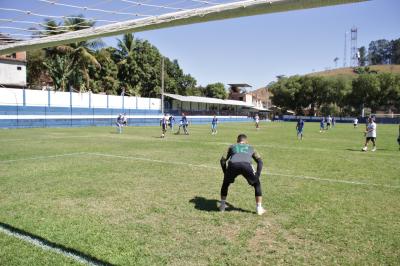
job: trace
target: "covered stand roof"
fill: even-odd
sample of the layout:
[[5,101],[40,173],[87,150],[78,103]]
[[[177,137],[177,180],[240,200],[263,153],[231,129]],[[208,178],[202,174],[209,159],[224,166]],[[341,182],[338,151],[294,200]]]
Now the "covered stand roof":
[[251,108],[255,107],[252,105],[247,104],[246,102],[233,100],[225,100],[213,98],[206,97],[192,96],[183,96],[181,95],[164,93],[164,97],[165,96],[184,102],[195,102],[200,103],[217,104],[226,105],[241,106]]

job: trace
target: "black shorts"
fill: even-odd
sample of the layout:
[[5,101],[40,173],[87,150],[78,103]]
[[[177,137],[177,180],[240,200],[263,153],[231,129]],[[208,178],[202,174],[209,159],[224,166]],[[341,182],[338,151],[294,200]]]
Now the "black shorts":
[[369,140],[374,141],[376,140],[376,137],[366,137],[366,140],[369,141]]
[[244,176],[247,181],[249,185],[253,185],[258,182],[259,182],[259,178],[255,175],[254,171],[250,163],[246,163],[245,162],[241,163],[229,163],[226,172],[224,176],[224,182],[230,183],[234,183],[237,176],[241,175]]
[[327,123],[327,126],[330,126],[331,124],[332,123]]
[[400,145],[400,135],[397,139],[398,144]]

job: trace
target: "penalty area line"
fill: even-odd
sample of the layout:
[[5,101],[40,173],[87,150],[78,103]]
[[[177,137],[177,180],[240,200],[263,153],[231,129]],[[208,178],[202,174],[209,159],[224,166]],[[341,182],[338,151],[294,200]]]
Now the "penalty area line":
[[[344,180],[324,178],[308,176],[298,175],[285,174],[272,172],[265,172],[269,176],[281,176],[294,178],[307,180],[311,180],[323,182],[338,183],[355,185],[366,186],[384,187],[386,188],[399,189],[400,186],[394,186],[381,184],[371,183],[356,181]],[[117,155],[101,153],[89,153],[88,151],[87,155],[100,156],[105,157],[118,158],[136,160],[167,164],[182,165],[194,167],[204,168],[216,170],[221,169],[218,167],[209,166],[207,165],[195,164],[180,162],[168,161],[152,159],[140,157],[131,156]]]
[[70,153],[54,155],[44,156],[40,156],[25,158],[18,159],[4,160],[0,160],[0,163],[4,163],[17,162],[21,161],[36,160],[47,159],[52,158],[63,157],[70,156],[83,155],[87,153],[81,152],[77,152],[75,153]]

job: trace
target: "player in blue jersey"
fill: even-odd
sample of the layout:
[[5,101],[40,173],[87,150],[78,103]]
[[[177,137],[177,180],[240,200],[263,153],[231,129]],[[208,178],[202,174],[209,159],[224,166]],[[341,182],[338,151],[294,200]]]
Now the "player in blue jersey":
[[188,128],[188,124],[189,124],[186,116],[183,112],[181,118],[180,123],[177,134],[180,134],[181,127],[182,127],[185,135],[189,135],[188,129],[186,128]]
[[124,115],[120,114],[119,115],[117,118],[116,124],[117,128],[117,131],[120,135],[122,133],[123,121],[123,116]]
[[[237,176],[241,175],[245,177],[249,185],[253,186],[255,191],[256,208],[256,212],[259,216],[266,212],[262,205],[262,195],[260,177],[263,165],[263,162],[260,155],[255,151],[253,147],[248,144],[246,135],[240,134],[237,138],[237,143],[229,147],[226,157],[222,156],[220,162],[224,175],[223,183],[220,191],[221,199],[220,211],[225,211],[226,205],[226,200],[230,184],[234,183]],[[257,164],[257,169],[255,172],[251,163],[254,160]],[[227,161],[229,161],[227,166]]]
[[173,131],[173,127],[175,122],[175,117],[174,119],[173,115],[170,115],[168,119],[169,123],[170,130]]
[[320,133],[324,131],[325,129],[325,120],[323,117],[320,122]]
[[297,138],[301,140],[303,139],[304,122],[302,119],[298,119],[300,120],[298,121],[296,126],[297,134]]
[[160,125],[162,129],[162,133],[161,138],[164,138],[165,136],[165,132],[166,134],[167,128],[168,120],[166,115],[164,115],[160,121]]
[[211,123],[211,127],[212,135],[218,134],[217,133],[217,129],[218,119],[214,114],[214,116]]

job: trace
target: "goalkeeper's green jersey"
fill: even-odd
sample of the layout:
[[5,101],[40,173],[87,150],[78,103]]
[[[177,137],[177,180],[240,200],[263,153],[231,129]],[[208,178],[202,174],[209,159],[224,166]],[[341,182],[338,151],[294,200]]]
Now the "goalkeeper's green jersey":
[[244,144],[238,143],[233,145],[229,147],[226,159],[231,161],[229,162],[233,163],[237,163],[242,162],[251,163],[253,159],[254,160],[256,161],[262,158],[261,157],[258,153],[257,153],[253,147],[248,144]]

